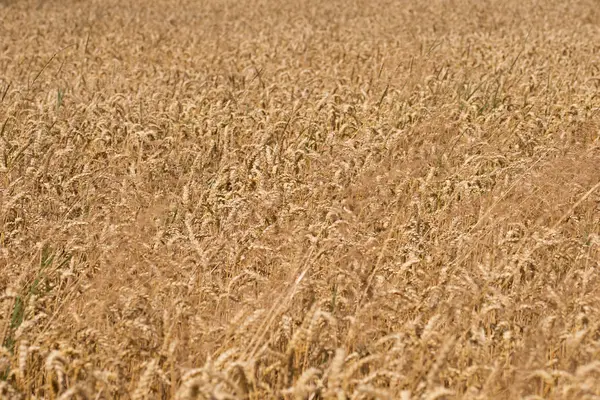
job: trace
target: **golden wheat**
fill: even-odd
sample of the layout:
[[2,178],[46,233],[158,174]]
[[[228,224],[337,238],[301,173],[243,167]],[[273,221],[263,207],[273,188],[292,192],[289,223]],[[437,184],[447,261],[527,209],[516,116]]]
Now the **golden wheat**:
[[600,397],[600,10],[597,1],[469,0],[232,1],[0,0],[0,398],[15,399],[503,399],[592,399]]

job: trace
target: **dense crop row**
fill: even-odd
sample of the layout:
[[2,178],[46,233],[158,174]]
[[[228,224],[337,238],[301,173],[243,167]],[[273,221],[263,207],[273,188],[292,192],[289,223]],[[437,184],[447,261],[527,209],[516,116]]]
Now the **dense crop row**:
[[33,1],[3,0],[0,9],[0,398],[23,398],[375,399],[596,398],[600,393],[600,13],[597,1],[328,1]]

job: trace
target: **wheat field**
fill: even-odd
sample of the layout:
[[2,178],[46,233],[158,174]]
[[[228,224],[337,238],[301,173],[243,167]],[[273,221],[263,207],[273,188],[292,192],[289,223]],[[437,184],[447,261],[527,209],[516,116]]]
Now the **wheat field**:
[[330,0],[178,0],[2,0],[0,12],[0,399],[401,399],[600,399],[600,3],[596,0],[573,1],[492,0]]

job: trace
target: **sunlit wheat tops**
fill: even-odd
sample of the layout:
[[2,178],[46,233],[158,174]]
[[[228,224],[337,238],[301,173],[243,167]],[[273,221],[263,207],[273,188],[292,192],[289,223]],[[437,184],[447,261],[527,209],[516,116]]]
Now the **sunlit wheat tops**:
[[0,399],[304,399],[597,399],[600,395],[600,10],[597,1],[366,1],[235,1],[231,0],[77,1],[0,0]]

